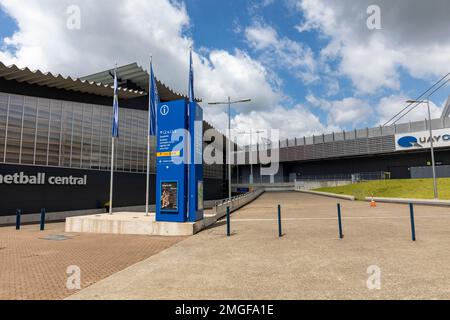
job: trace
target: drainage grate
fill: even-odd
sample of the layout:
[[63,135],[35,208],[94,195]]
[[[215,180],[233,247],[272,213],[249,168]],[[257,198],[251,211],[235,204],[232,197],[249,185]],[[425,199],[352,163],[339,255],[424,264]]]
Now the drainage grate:
[[45,240],[54,241],[59,241],[70,240],[71,238],[67,236],[63,235],[51,235],[49,236],[41,239]]

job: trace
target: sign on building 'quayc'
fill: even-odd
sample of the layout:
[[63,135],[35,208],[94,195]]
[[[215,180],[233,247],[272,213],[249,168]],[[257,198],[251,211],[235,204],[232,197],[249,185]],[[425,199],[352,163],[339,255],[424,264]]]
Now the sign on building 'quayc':
[[[431,147],[430,131],[423,131],[421,132],[407,133],[403,134],[399,134],[395,135],[396,147],[396,151],[403,151],[412,150],[427,149]],[[450,129],[440,129],[436,130],[433,130],[433,139],[434,147],[438,148],[443,147],[450,147]]]

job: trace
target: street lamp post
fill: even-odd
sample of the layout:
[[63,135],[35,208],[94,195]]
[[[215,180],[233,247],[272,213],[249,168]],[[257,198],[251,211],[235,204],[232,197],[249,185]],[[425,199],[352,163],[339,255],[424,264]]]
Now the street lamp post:
[[[248,132],[240,132],[237,134],[243,134],[241,135],[248,134],[250,135],[250,143],[249,150],[250,160],[249,158],[250,164],[250,170],[251,168],[250,179],[249,183],[252,187],[254,183],[253,166],[253,134],[256,133],[258,134],[258,141],[259,139],[259,133],[263,133],[265,131],[258,131],[254,132],[251,130]],[[257,159],[258,157],[258,147],[257,149]]]
[[231,156],[232,155],[231,148],[231,105],[242,103],[251,102],[251,99],[246,99],[234,101],[230,101],[232,100],[229,96],[227,102],[211,102],[207,104],[212,105],[228,105],[228,137],[228,173],[229,195],[229,201],[231,205],[232,196],[231,181],[232,177],[231,166],[232,161]]
[[438,191],[436,173],[436,167],[434,151],[434,140],[432,130],[432,123],[430,107],[430,102],[429,97],[425,100],[408,100],[407,103],[409,103],[426,104],[428,109],[429,130],[430,136],[430,145],[432,164],[433,183],[434,185],[434,198],[438,200]]

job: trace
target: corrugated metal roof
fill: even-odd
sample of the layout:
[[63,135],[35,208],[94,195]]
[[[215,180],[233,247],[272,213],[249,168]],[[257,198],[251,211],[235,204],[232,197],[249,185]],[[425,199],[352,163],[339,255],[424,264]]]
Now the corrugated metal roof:
[[[148,92],[149,84],[149,73],[136,63],[126,65],[117,68],[117,73],[122,85],[126,85],[126,79],[132,82],[142,90]],[[166,85],[156,79],[160,99],[164,101],[168,101],[180,99],[187,98],[187,97],[181,94],[177,93]],[[79,79],[95,82],[112,85],[113,81],[111,74],[115,69],[111,69],[94,74],[85,76]]]
[[[109,74],[110,70],[99,73],[95,75],[79,78],[65,77],[59,74],[55,75],[49,72],[45,73],[39,70],[32,70],[28,68],[20,68],[15,65],[7,66],[0,61],[0,78],[25,83],[78,92],[113,97],[113,80]],[[123,79],[128,79],[137,84],[139,88],[127,88],[123,86],[119,87],[119,94],[120,98],[127,99],[139,97],[147,94],[148,80],[148,74],[140,67],[136,63],[118,68],[118,75]],[[174,100],[184,98],[182,95],[175,93],[159,81],[157,81],[159,91],[162,100]]]

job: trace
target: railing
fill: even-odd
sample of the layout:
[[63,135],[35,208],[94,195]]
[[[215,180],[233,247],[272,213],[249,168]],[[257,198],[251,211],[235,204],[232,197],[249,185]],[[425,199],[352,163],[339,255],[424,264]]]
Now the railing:
[[231,201],[228,199],[216,202],[216,204],[213,209],[213,213],[220,216],[219,218],[225,216],[227,207],[230,207],[231,212],[235,211],[253,201],[265,192],[265,188],[260,188],[255,190],[248,193],[232,197]]
[[344,174],[326,175],[319,175],[301,176],[296,179],[298,181],[351,181],[355,183],[363,181],[380,180],[385,180],[390,179],[391,174],[388,172],[365,172],[363,173]]

